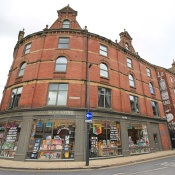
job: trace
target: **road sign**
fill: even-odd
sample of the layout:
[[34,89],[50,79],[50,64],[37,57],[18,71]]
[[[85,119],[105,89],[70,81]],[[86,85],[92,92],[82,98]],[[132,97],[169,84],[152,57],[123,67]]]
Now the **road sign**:
[[92,117],[93,117],[91,112],[87,112],[86,114],[86,118],[85,122],[90,123],[92,122]]

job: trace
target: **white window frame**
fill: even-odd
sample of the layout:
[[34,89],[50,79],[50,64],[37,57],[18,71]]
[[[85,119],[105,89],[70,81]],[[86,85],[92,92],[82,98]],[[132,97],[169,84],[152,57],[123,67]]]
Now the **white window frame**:
[[108,52],[108,47],[101,44],[100,45],[100,55],[106,56],[107,58]]
[[63,57],[58,57],[55,64],[55,72],[66,72],[67,66],[67,58],[62,56]]
[[58,48],[61,49],[68,49],[69,47],[70,38],[66,37],[60,37],[58,43]]
[[151,77],[151,70],[148,68],[146,68],[147,76],[150,77]]
[[132,62],[133,61],[129,58],[127,58],[127,67],[132,68],[133,67]]
[[27,45],[26,43],[24,50],[24,54],[26,54],[30,53],[30,51],[32,43],[28,43]]
[[132,74],[129,74],[129,84],[131,87],[135,87],[135,83],[134,78]]
[[70,21],[68,20],[64,20],[62,24],[62,28],[70,28]]
[[100,65],[100,76],[103,77],[108,78],[108,68],[106,64],[102,63]]
[[50,85],[49,83],[48,98],[47,105],[62,106],[66,106],[67,104],[68,87],[68,84],[60,83],[51,83]]

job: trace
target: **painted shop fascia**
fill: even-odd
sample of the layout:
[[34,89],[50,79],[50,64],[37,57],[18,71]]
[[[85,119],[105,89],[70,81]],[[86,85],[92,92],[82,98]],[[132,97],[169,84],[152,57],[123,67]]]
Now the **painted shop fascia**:
[[[6,120],[12,122],[19,122],[20,132],[18,142],[18,148],[15,153],[14,160],[29,160],[33,159],[41,161],[63,160],[67,159],[77,161],[83,160],[85,159],[83,151],[85,149],[83,144],[84,140],[84,130],[83,132],[86,109],[81,109],[53,110],[44,110],[38,109],[32,110],[25,109],[27,110],[18,110],[15,112],[10,111],[5,113],[1,114],[1,122],[5,122]],[[121,145],[114,149],[110,150],[110,156],[128,156],[133,154],[155,152],[153,151],[162,150],[161,142],[160,141],[160,137],[158,134],[158,130],[154,131],[159,140],[159,146],[157,149],[154,144],[155,143],[151,139],[150,135],[152,135],[151,127],[153,123],[156,127],[158,123],[159,124],[164,124],[166,120],[161,118],[154,118],[146,117],[138,115],[133,115],[124,113],[120,113],[112,111],[98,110],[92,110],[93,114],[93,120],[92,127],[101,127],[102,124],[95,124],[101,121],[119,123],[116,125],[120,128],[115,128],[111,129],[111,138],[113,133],[117,133],[121,134],[118,139],[122,141]],[[53,153],[53,157],[49,157],[48,151],[40,150],[40,154],[43,154],[39,158],[35,155],[39,153],[39,152],[35,150],[31,150],[28,148],[31,135],[31,131],[33,126],[33,122],[38,122],[47,120],[46,124],[53,120],[54,122],[65,121],[74,122],[74,131],[70,131],[76,133],[74,142],[78,149],[74,148],[74,152],[66,151],[63,156],[61,152]],[[144,127],[143,131],[147,133],[145,136],[149,141],[150,146],[142,146],[135,149],[129,149],[129,145],[122,144],[128,142],[128,140],[125,133],[132,129],[132,125],[141,130],[142,125]],[[100,143],[102,148],[97,152],[91,152],[91,157],[94,158],[106,157],[107,153],[101,145],[107,143]],[[17,133],[14,126],[8,129],[7,134],[12,133]],[[97,143],[97,137],[92,136],[92,143]],[[13,157],[13,154],[7,153],[2,157]],[[165,133],[165,131],[163,130],[160,132]],[[61,130],[66,128],[64,126]],[[132,146],[132,140],[131,143],[129,142]],[[98,133],[95,134],[98,136]],[[81,142],[79,140],[80,138]],[[35,144],[38,145],[38,143]]]

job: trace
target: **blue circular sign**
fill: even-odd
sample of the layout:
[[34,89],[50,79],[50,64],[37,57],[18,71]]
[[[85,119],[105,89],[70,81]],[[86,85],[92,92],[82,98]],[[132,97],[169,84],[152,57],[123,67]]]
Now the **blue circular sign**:
[[91,120],[92,118],[92,113],[91,112],[87,112],[86,114],[86,118],[87,120]]

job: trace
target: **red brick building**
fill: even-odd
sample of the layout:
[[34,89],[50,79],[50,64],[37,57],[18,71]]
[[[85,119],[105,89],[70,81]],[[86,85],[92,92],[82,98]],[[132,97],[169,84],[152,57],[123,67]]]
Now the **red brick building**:
[[175,62],[173,62],[172,67],[173,68],[167,69],[161,67],[157,67],[157,76],[159,83],[160,91],[162,99],[163,105],[167,120],[168,124],[172,146],[174,149],[175,147],[175,117],[174,119],[175,113],[175,84],[174,80],[175,66]]
[[24,37],[24,31],[19,31],[18,41],[14,49],[14,59],[11,67],[1,103],[0,124],[1,157],[12,157],[16,160],[34,159],[41,160],[61,160],[63,159],[85,160],[86,138],[86,125],[85,120],[86,113],[89,109],[93,115],[90,131],[89,152],[89,156],[97,158],[123,155],[124,156],[135,154],[147,153],[171,149],[171,145],[168,130],[164,109],[159,88],[159,82],[157,78],[157,67],[143,59],[136,53],[132,44],[132,39],[127,31],[121,32],[119,42],[114,42],[102,36],[95,34],[89,32],[86,27],[82,29],[76,20],[77,12],[67,5],[66,7],[58,11],[58,18],[49,29],[47,25],[44,30]]

